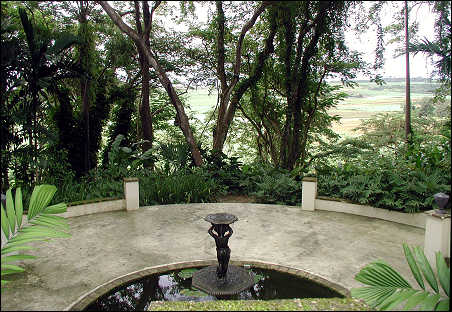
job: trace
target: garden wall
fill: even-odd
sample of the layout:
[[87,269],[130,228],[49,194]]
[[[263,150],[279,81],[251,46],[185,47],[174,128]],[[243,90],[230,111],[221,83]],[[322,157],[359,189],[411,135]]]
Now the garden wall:
[[321,210],[346,213],[381,219],[384,220],[399,223],[425,229],[426,225],[426,214],[422,212],[420,213],[405,213],[362,205],[351,203],[344,200],[325,197],[321,196],[317,196],[317,179],[313,177],[307,177],[303,179],[303,186],[302,209],[312,211],[317,210]]
[[329,211],[346,213],[381,219],[384,220],[412,226],[420,228],[425,228],[426,220],[426,215],[423,213],[404,213],[363,205],[354,204],[340,201],[330,198],[318,196],[315,200],[315,209]]
[[120,210],[125,210],[126,206],[125,205],[125,199],[117,199],[119,200],[114,200],[98,202],[79,205],[73,206],[68,206],[66,212],[58,215],[64,217],[73,217],[85,215],[90,214],[105,212]]

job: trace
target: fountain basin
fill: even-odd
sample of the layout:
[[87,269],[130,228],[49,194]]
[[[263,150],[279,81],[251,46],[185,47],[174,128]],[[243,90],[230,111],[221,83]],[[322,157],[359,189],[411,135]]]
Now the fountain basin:
[[[99,286],[82,296],[65,310],[87,310],[91,309],[102,310],[102,305],[101,301],[106,299],[116,301],[113,305],[122,302],[131,302],[143,294],[143,286],[146,282],[149,286],[150,279],[158,280],[159,288],[164,290],[167,294],[166,298],[157,297],[156,300],[189,301],[187,300],[200,301],[227,299],[241,300],[257,298],[261,300],[284,298],[291,298],[316,297],[320,298],[349,297],[349,291],[343,286],[303,270],[261,261],[231,261],[231,264],[250,269],[257,275],[271,275],[258,282],[253,288],[232,296],[214,296],[210,295],[198,296],[190,296],[191,291],[197,291],[191,287],[191,279],[187,279],[176,285],[173,277],[179,270],[190,268],[201,268],[211,265],[215,265],[216,261],[211,260],[183,262],[147,268],[119,277]],[[283,284],[294,291],[288,294],[286,289],[282,291],[283,296],[278,296],[282,292],[276,288],[277,284]],[[134,302],[126,307],[115,306],[110,308],[116,310],[124,309],[128,310],[133,309]],[[109,304],[104,301],[103,306],[108,308]],[[321,294],[312,293],[320,290]],[[293,289],[299,286],[298,292]],[[92,306],[97,302],[100,306]],[[252,295],[253,290],[258,296]],[[148,305],[153,300],[147,300]],[[144,309],[146,305],[139,308]]]

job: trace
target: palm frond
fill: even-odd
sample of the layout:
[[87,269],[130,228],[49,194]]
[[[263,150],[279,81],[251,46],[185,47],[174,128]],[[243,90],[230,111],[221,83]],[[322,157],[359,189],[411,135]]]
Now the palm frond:
[[[410,310],[418,306],[425,310],[449,310],[449,298],[445,298],[440,294],[437,279],[439,279],[439,283],[447,296],[449,296],[450,286],[450,271],[445,262],[441,252],[436,252],[436,257],[437,277],[435,274],[423,251],[420,246],[413,247],[413,251],[408,245],[403,244],[404,252],[412,273],[417,282],[422,289],[420,290],[415,289],[396,271],[383,261],[376,261],[369,264],[362,269],[355,277],[355,279],[369,286],[357,288],[352,288],[351,293],[352,297],[363,299],[369,306],[383,310],[392,310],[405,303],[404,310]],[[435,293],[432,293],[426,290],[423,278],[424,277]]]
[[52,185],[40,185],[35,187],[30,199],[28,214],[29,225],[24,227],[22,223],[23,210],[22,199],[22,194],[20,188],[16,189],[15,203],[13,202],[12,189],[7,190],[6,209],[1,204],[1,226],[6,238],[6,244],[1,250],[1,283],[2,287],[8,283],[8,281],[3,280],[3,276],[11,274],[23,272],[25,270],[19,266],[8,263],[20,260],[27,260],[36,258],[32,255],[21,254],[9,255],[9,253],[32,249],[34,248],[23,244],[35,241],[47,241],[51,238],[64,237],[69,237],[69,227],[66,221],[62,217],[50,215],[54,213],[61,213],[67,211],[67,204],[61,203],[47,207],[56,192],[56,187]]

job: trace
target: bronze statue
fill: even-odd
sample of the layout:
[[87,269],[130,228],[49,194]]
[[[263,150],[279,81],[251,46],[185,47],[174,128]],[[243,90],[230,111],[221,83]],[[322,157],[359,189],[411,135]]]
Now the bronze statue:
[[193,273],[192,282],[192,286],[206,292],[211,295],[218,296],[224,296],[237,294],[242,291],[251,287],[255,284],[254,274],[241,267],[234,265],[229,266],[231,250],[228,246],[228,241],[233,233],[233,231],[230,225],[239,219],[236,216],[228,213],[213,213],[203,219],[211,224],[208,232],[215,240],[217,252],[218,265],[211,265]]
[[227,224],[215,224],[211,223],[212,225],[208,231],[208,232],[215,240],[217,252],[217,257],[219,265],[216,272],[219,279],[224,279],[226,276],[226,272],[227,272],[231,249],[228,246],[228,242],[229,238],[233,233],[232,228]]

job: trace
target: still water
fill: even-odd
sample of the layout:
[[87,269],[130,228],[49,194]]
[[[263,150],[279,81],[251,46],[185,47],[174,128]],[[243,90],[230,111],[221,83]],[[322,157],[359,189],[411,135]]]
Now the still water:
[[320,298],[343,297],[342,295],[333,290],[308,279],[303,278],[290,274],[272,270],[254,268],[248,269],[255,274],[257,283],[251,288],[235,295],[227,296],[212,296],[191,287],[192,276],[193,272],[202,268],[190,268],[192,269],[177,270],[148,276],[128,283],[120,286],[112,290],[95,301],[85,308],[85,311],[106,311],[147,310],[151,301],[209,301],[225,299],[230,300],[265,300],[299,298]]

